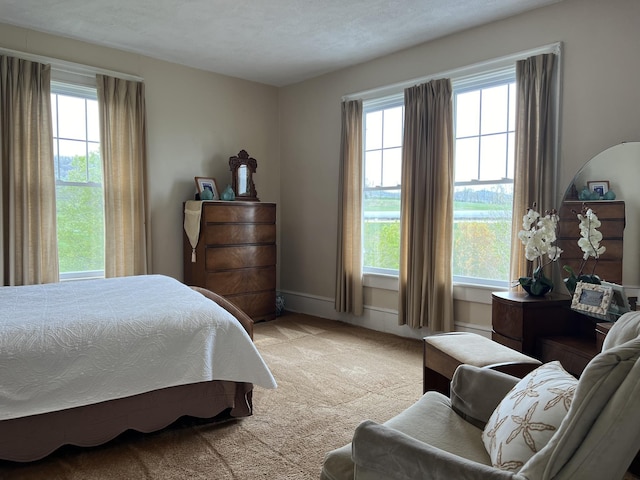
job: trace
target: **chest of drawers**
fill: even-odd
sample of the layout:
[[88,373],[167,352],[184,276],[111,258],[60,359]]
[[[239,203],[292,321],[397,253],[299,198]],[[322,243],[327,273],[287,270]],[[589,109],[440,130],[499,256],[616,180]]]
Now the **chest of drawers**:
[[275,318],[276,272],[277,255],[276,250],[276,205],[272,203],[254,202],[204,202],[202,207],[199,240],[196,249],[196,261],[192,262],[192,248],[185,233],[184,238],[184,280],[186,284],[206,288],[227,298],[248,314],[255,322]]

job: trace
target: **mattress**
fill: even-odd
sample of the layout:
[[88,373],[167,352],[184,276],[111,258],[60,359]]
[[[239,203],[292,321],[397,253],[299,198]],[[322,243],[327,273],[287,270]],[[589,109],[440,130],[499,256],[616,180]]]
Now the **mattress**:
[[204,296],[172,278],[159,274],[108,279],[73,281],[53,284],[0,288],[0,420],[16,418],[122,398],[163,388],[213,380],[222,380],[251,383],[264,388],[276,388],[276,382],[245,329],[231,314]]

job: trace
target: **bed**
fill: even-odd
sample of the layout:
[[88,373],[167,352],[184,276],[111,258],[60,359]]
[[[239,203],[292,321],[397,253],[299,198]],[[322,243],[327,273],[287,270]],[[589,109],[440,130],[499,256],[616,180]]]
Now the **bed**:
[[223,413],[236,418],[252,415],[252,392],[254,385],[275,389],[276,382],[252,341],[252,320],[231,303],[213,292],[196,287],[189,287],[172,278],[160,275],[138,276],[0,288],[0,460],[29,461],[41,459],[63,445],[95,446],[112,439],[127,429],[149,432],[163,428],[185,415],[209,419]]

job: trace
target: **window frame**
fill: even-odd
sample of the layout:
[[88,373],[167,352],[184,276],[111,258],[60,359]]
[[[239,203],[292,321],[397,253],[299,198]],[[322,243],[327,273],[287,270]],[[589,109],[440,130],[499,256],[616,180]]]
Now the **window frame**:
[[[454,122],[454,152],[457,138],[455,134],[457,107],[457,95],[469,92],[501,86],[507,84],[516,83],[516,65],[514,64],[478,74],[474,74],[459,78],[451,78]],[[482,277],[475,277],[452,274],[452,282],[462,284],[506,288],[510,285],[509,279],[501,280]],[[461,186],[504,185],[514,185],[514,178],[507,177],[508,171],[508,157],[505,157],[505,177],[488,180],[454,181],[453,188]],[[494,134],[484,134],[480,131],[478,137],[488,136]],[[482,117],[482,103],[478,114]],[[507,130],[500,133],[509,133],[507,120]],[[481,149],[481,141],[477,147]],[[515,125],[514,127],[514,140],[515,138]],[[455,208],[454,210],[454,222],[455,220]]]
[[[403,95],[404,89],[420,83],[424,83],[437,78],[451,78],[453,83],[459,88],[463,88],[471,83],[480,81],[483,77],[487,79],[493,76],[499,80],[499,72],[511,67],[515,70],[516,62],[532,56],[548,53],[556,54],[557,74],[554,80],[555,134],[555,143],[552,150],[553,160],[553,168],[557,173],[557,162],[559,147],[559,137],[558,133],[560,112],[562,57],[562,42],[553,43],[480,62],[451,70],[376,88],[346,95],[342,97],[343,101],[360,99],[363,103],[363,110],[365,104],[372,104],[394,95]],[[392,290],[398,290],[398,273],[363,271],[363,285],[368,287]],[[457,277],[452,280],[454,288],[465,287],[485,289],[492,289],[496,287],[504,287],[508,282],[497,282],[487,281],[479,284],[478,279],[470,277]],[[365,139],[363,133],[363,153]]]
[[[391,95],[366,101],[363,101],[362,113],[363,119],[362,127],[363,131],[362,139],[363,143],[362,148],[363,155],[362,162],[362,199],[364,204],[365,191],[380,191],[397,190],[401,193],[401,184],[393,186],[366,187],[365,177],[366,171],[366,117],[368,113],[400,107],[402,107],[404,113],[404,93],[398,93]],[[398,270],[376,267],[367,267],[364,263],[365,252],[364,248],[365,220],[364,206],[362,212],[361,225],[362,239],[361,243],[363,246],[361,254],[363,274],[397,277],[399,273]],[[381,146],[380,150],[384,150],[384,146]],[[384,135],[384,125],[383,127],[383,137]]]
[[[51,82],[51,94],[67,96],[80,98],[86,100],[98,100],[95,78],[88,80],[86,76],[79,78],[70,74],[56,76],[54,72]],[[88,143],[95,143],[86,138],[85,145],[87,164],[87,182],[81,182],[60,180],[56,171],[55,187],[64,186],[86,188],[100,188],[103,192],[104,184],[89,180],[88,170],[89,166],[88,161],[89,156]],[[86,270],[71,272],[59,272],[59,280],[62,281],[101,278],[105,278],[105,268],[99,270]],[[53,137],[54,144],[60,140],[59,131],[58,135]],[[59,129],[59,121],[56,117],[56,129]],[[56,114],[59,115],[58,106],[56,106]],[[85,123],[89,122],[85,116]],[[54,150],[58,153],[58,147]]]

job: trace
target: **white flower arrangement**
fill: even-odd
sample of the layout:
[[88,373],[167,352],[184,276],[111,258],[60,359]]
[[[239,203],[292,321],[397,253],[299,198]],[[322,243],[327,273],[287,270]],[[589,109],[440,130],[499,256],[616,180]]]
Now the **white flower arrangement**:
[[581,238],[578,241],[578,245],[584,253],[583,259],[586,262],[591,256],[597,260],[606,251],[606,247],[599,245],[603,237],[602,233],[597,230],[601,225],[601,224],[595,212],[590,208],[586,208],[584,215],[578,212],[577,216],[580,221],[579,225]]
[[[557,228],[559,217],[555,209],[547,212],[542,217],[535,209],[535,203],[533,208],[529,208],[527,212],[523,217],[523,229],[517,234],[524,246],[526,259],[532,262],[531,267],[532,271],[528,277],[520,277],[519,282],[526,291],[533,295],[544,295],[553,289],[553,282],[544,276],[543,270],[544,266],[559,259],[563,251],[555,244],[557,237]],[[544,261],[547,256],[548,260]]]
[[[564,279],[565,285],[572,295],[575,291],[577,282],[581,281],[586,283],[599,284],[601,283],[599,276],[595,274],[595,268],[600,257],[607,249],[599,243],[603,240],[603,234],[596,229],[602,225],[596,214],[593,210],[584,204],[581,212],[576,214],[579,221],[580,237],[577,243],[580,248],[583,252],[583,258],[577,275],[569,265],[565,265],[563,269],[568,272],[570,276]],[[595,259],[591,274],[584,274],[583,271],[590,257]]]

